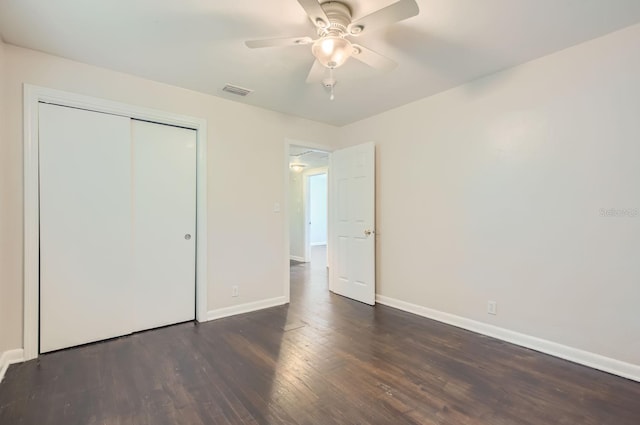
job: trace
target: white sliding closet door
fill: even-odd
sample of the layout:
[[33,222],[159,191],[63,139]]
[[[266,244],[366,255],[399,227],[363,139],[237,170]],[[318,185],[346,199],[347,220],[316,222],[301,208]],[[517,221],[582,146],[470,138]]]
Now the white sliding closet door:
[[131,217],[131,170],[130,154],[131,124],[129,118],[40,103],[39,115],[40,211],[40,352],[46,352],[126,334],[132,332],[131,279],[132,272]]
[[54,105],[39,104],[40,206],[40,352],[47,352],[124,335],[138,331],[195,319],[196,175],[196,131],[135,120],[129,118]]
[[196,131],[148,122],[132,120],[133,158],[133,188],[134,216],[133,220],[134,272],[134,285],[136,293],[134,297],[135,329],[142,330],[195,319],[196,175]]

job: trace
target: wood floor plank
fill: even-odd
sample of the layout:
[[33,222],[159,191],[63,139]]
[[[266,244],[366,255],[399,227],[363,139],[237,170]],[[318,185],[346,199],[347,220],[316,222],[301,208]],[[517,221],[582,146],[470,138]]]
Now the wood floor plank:
[[383,306],[370,307],[327,292],[326,268],[305,264],[292,265],[291,304],[202,324],[186,323],[40,356],[38,360],[10,366],[0,388],[0,425],[164,425],[184,424],[195,425],[326,425],[330,424],[385,425],[523,425],[573,424],[588,425],[640,425],[640,384],[507,343]]

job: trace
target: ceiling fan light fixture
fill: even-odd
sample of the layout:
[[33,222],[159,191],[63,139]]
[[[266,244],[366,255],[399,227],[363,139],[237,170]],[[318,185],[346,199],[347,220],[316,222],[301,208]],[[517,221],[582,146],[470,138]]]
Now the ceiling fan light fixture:
[[293,163],[291,164],[290,165],[290,169],[295,172],[299,172],[303,171],[306,167],[306,164],[298,163]]
[[312,47],[312,53],[321,64],[326,67],[332,69],[336,68],[344,64],[349,57],[353,54],[353,48],[351,43],[343,37],[332,35],[327,35],[314,43]]

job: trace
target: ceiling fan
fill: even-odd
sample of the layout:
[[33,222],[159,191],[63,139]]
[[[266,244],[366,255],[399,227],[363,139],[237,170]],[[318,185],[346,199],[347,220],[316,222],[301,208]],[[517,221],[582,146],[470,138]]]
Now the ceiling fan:
[[[351,42],[348,37],[357,37],[372,30],[398,22],[414,16],[420,12],[416,0],[400,0],[390,5],[358,19],[352,20],[350,7],[342,1],[329,1],[321,3],[317,0],[297,0],[300,4],[317,30],[317,40],[307,36],[246,41],[246,46],[250,48],[280,47],[311,44],[311,50],[316,59],[307,78],[307,83],[322,81],[325,86],[331,89],[331,99],[333,99],[333,88],[336,83],[332,71],[342,65],[351,57],[356,59],[371,67],[385,71],[390,71],[397,65],[394,61],[360,45]],[[326,69],[329,69],[330,78],[324,78]]]

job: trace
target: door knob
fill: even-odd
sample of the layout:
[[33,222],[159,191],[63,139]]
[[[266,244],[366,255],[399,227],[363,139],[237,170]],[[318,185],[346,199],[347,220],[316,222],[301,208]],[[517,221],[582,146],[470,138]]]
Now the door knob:
[[189,234],[185,234],[185,237],[184,235],[185,240],[189,240],[191,239],[191,235]]
[[375,232],[369,229],[367,229],[365,230],[364,231],[365,236],[369,236]]

